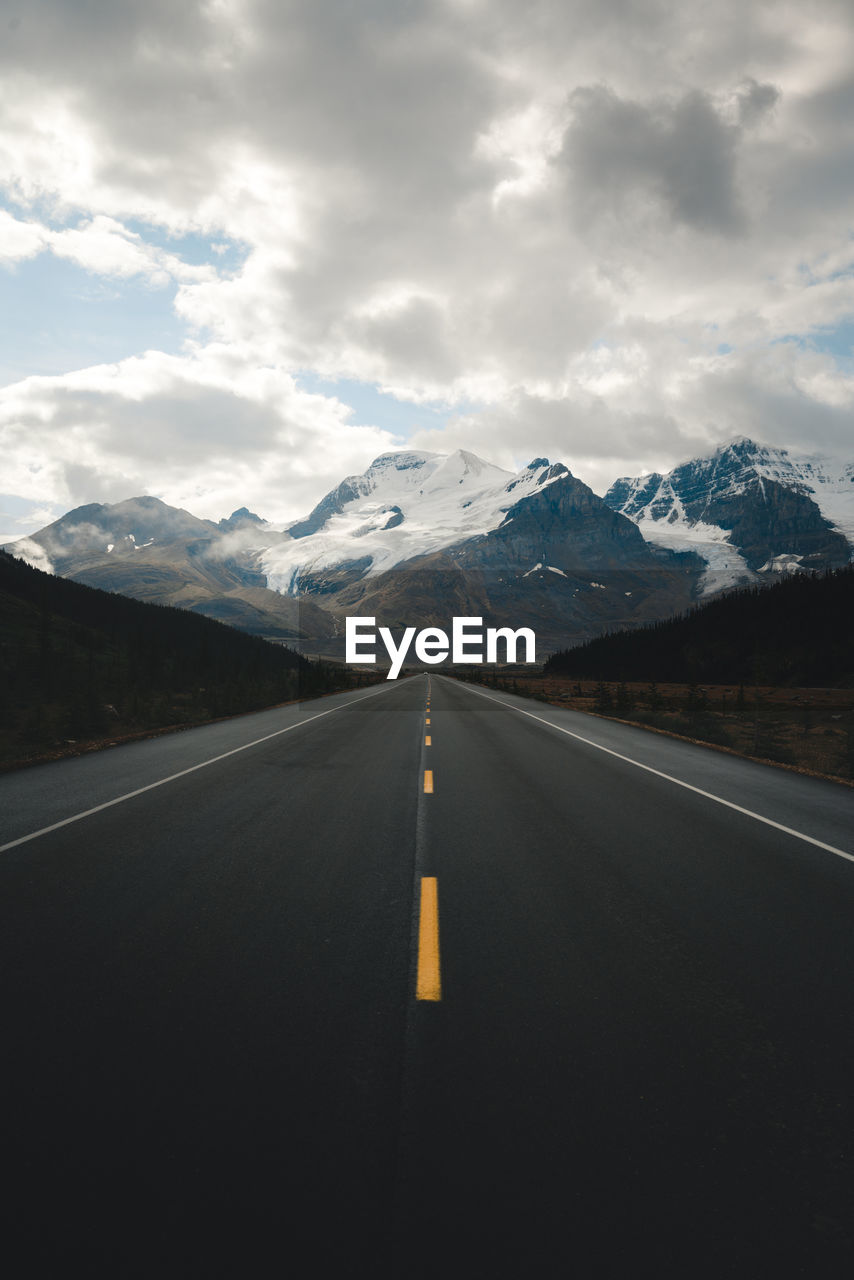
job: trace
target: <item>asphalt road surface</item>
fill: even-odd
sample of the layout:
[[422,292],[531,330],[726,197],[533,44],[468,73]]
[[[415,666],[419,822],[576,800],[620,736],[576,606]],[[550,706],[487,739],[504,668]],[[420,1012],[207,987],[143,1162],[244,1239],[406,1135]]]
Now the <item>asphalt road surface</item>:
[[325,1276],[834,1277],[850,1274],[854,1232],[854,791],[617,724],[464,685],[433,674],[0,776],[0,973],[3,1101],[0,1151],[6,1174],[0,1254],[9,1277],[210,1277]]

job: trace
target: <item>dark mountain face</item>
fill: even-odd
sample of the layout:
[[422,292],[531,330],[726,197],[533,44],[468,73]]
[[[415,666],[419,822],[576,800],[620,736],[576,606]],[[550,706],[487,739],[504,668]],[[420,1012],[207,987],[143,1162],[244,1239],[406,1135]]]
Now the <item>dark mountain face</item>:
[[307,518],[278,533],[244,506],[216,524],[147,497],[77,508],[30,539],[42,547],[59,575],[120,593],[205,613],[248,631],[274,636],[303,637],[312,652],[343,653],[343,615],[374,615],[379,626],[449,626],[453,616],[481,616],[486,626],[532,627],[546,652],[614,629],[662,619],[693,604],[700,595],[745,581],[763,581],[786,568],[827,568],[847,563],[852,548],[818,505],[829,496],[843,514],[854,472],[850,466],[831,471],[820,458],[795,462],[785,453],[741,439],[670,473],[617,481],[602,500],[563,466],[539,457],[514,477],[462,450],[452,455],[405,453],[382,455],[360,476],[348,477],[322,500]]
[[608,505],[642,524],[645,536],[653,542],[658,537],[669,546],[675,546],[682,535],[689,544],[693,527],[700,526],[724,531],[727,543],[743,558],[744,580],[752,580],[751,574],[775,572],[780,568],[828,569],[848,564],[854,550],[845,535],[822,512],[820,502],[833,502],[833,509],[840,513],[848,500],[844,491],[852,468],[819,459],[794,459],[785,451],[740,438],[704,457],[683,464],[665,476],[658,474],[617,480],[604,497]]
[[702,564],[696,557],[654,551],[644,540],[636,525],[613,510],[564,468],[555,482],[515,503],[500,527],[431,555],[417,557],[381,574],[344,586],[335,601],[345,612],[371,615],[395,630],[407,625],[449,626],[452,616],[480,616],[490,626],[532,627],[542,649],[598,634],[603,630],[667,615],[690,604]]
[[526,572],[539,562],[558,569],[585,572],[648,565],[654,558],[636,525],[611,509],[584,484],[562,468],[563,474],[555,482],[517,502],[498,528],[448,551],[461,566]]
[[292,538],[304,538],[320,530],[333,515],[341,513],[349,503],[361,495],[350,480],[345,480],[334,490],[320,501],[305,520],[294,522],[288,531]]
[[[708,457],[695,459],[680,465],[666,476],[656,473],[637,479],[623,478],[615,482],[605,496],[605,502],[632,518],[638,518],[646,508],[652,519],[667,519],[677,503],[683,518],[689,523],[701,520],[712,523],[708,518],[709,503],[717,496],[737,494],[753,485],[759,477],[765,475],[771,454],[764,447],[746,439],[739,439]],[[786,487],[807,493],[805,485],[791,475]]]
[[506,626],[506,619],[525,618],[514,625],[532,625],[546,647],[558,642],[560,635],[582,638],[616,626],[630,626],[648,618],[681,609],[691,601],[701,564],[693,557],[653,551],[632,522],[609,508],[591,489],[568,472],[552,484],[516,503],[501,527],[453,549],[448,554],[459,567],[477,576],[489,601],[491,616]]
[[820,570],[845,566],[850,561],[847,540],[824,519],[817,504],[809,495],[771,480],[757,478],[748,484],[742,493],[716,495],[705,506],[705,520],[729,531],[731,541],[741,552],[750,568],[757,571],[774,558],[783,555],[799,556],[803,568]]
[[387,625],[397,633],[407,626],[436,626],[448,631],[453,616],[481,616],[486,627],[529,627],[536,633],[539,656],[606,631],[660,619],[687,608],[695,600],[694,589],[701,567],[693,556],[675,557],[662,567],[654,561],[645,571],[597,571],[595,578],[578,573],[560,574],[546,568],[509,576],[496,570],[461,567],[448,553],[438,553],[412,561],[347,588],[335,600],[342,613],[377,617],[377,625]]
[[661,473],[655,472],[640,478],[623,477],[614,482],[608,490],[604,499],[609,506],[635,520],[646,510],[653,519],[665,519],[672,509],[673,503],[673,495],[670,489],[661,492],[664,479]]
[[115,504],[90,504],[74,509],[32,537],[48,554],[56,572],[62,576],[79,569],[84,563],[97,562],[110,554],[116,559],[133,558],[145,545],[209,544],[217,535],[217,526],[180,509],[172,508],[155,497],[138,497]]
[[[688,604],[702,565],[697,559],[650,548],[633,522],[612,509],[563,466],[539,458],[536,465],[538,487],[532,493],[527,473],[507,486],[507,511],[500,526],[437,551],[409,559],[382,574],[369,575],[370,557],[350,557],[328,567],[302,571],[298,597],[268,591],[256,551],[249,549],[268,538],[291,538],[268,530],[244,508],[217,525],[169,507],[156,499],[135,499],[115,505],[97,504],[74,510],[35,536],[61,576],[137,598],[192,609],[257,634],[310,638],[325,652],[334,652],[344,613],[370,614],[389,627],[437,625],[448,627],[453,616],[481,616],[487,626],[531,627],[546,648],[674,612]],[[328,518],[346,495],[341,485],[305,523],[310,526]],[[395,528],[404,518],[400,508],[391,503],[380,512],[385,528]]]

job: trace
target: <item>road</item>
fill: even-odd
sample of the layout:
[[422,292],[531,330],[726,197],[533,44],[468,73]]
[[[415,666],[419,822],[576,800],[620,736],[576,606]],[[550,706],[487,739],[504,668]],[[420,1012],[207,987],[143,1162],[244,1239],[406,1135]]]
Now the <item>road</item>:
[[[3,1254],[13,1276],[56,1276],[75,1266],[91,1277],[249,1277],[287,1274],[402,1276],[836,1276],[847,1273],[854,1241],[854,1033],[849,988],[854,962],[854,791],[603,720],[470,686],[434,673],[0,776],[0,963],[4,1041],[2,1154],[13,1190],[4,1197]],[[422,911],[422,888],[435,890],[437,912]]]

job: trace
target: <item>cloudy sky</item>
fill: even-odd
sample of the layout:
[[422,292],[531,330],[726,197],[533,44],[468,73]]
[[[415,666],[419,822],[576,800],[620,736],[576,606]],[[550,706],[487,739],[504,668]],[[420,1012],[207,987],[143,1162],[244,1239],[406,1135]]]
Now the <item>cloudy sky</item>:
[[470,449],[509,469],[545,453],[601,491],[618,475],[667,468],[736,435],[851,458],[854,430],[854,17],[849,0],[360,0],[0,0],[0,536],[24,534],[73,506],[149,493],[214,519],[243,504],[276,521],[302,516],[327,489],[389,448]]

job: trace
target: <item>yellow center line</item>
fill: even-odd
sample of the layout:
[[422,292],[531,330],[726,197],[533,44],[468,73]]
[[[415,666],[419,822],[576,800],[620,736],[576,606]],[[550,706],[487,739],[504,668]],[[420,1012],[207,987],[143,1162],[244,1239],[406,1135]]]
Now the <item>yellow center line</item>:
[[441,1001],[437,878],[433,877],[422,877],[419,924],[418,958],[416,992],[416,1000]]
[[425,724],[429,725],[431,722],[431,720],[429,716],[425,718]]
[[433,780],[433,774],[432,770],[425,770],[424,775],[424,793],[428,794],[432,794],[434,789]]
[[432,745],[431,740],[431,735],[426,735],[425,738],[425,746],[430,746]]

